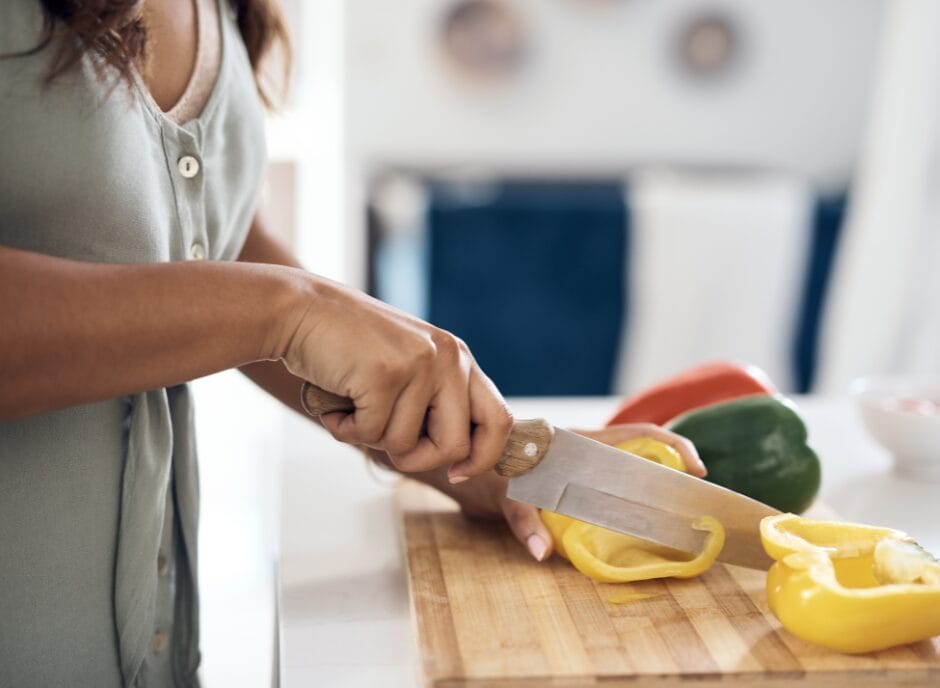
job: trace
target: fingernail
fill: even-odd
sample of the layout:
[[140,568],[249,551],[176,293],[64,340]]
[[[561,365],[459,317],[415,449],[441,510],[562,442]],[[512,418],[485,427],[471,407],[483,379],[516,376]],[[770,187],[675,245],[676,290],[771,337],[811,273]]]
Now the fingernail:
[[448,479],[451,484],[459,484],[464,482],[468,480],[468,476],[461,476],[449,476]]
[[537,534],[533,534],[527,539],[526,544],[528,550],[535,559],[540,562],[544,560],[548,549],[548,545],[542,537]]

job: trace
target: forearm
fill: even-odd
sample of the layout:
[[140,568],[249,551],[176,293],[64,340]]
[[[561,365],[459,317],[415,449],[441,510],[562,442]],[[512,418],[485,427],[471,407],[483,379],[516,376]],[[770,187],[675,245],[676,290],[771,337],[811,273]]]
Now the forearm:
[[136,392],[169,386],[248,362],[281,355],[278,349],[288,336],[283,330],[289,318],[284,317],[298,296],[293,291],[289,269],[209,262],[116,265],[81,263],[0,246],[0,418],[21,417]]
[[[300,402],[300,390],[303,381],[290,373],[281,361],[258,361],[241,366],[240,370],[256,384],[290,408],[306,416]],[[275,239],[267,230],[260,216],[256,215],[253,221],[247,238],[238,258],[240,262],[265,264],[301,268],[300,263],[292,253]]]

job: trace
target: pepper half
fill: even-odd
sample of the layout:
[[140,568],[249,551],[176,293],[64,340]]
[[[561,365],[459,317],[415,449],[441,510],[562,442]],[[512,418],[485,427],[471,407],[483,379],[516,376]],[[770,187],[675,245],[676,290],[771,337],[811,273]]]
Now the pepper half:
[[[691,527],[708,532],[702,552],[692,555],[574,519],[563,515],[543,510],[540,516],[553,537],[556,553],[569,560],[582,573],[596,580],[610,583],[627,582],[667,577],[691,577],[703,573],[714,563],[724,543],[724,529],[716,519],[706,516],[697,519]],[[672,447],[648,438],[638,438],[616,445],[620,449],[678,470],[686,470],[681,457]]]
[[902,531],[856,524],[809,520],[790,513],[764,518],[761,524],[761,537],[765,550],[775,561],[767,575],[767,598],[771,610],[790,632],[803,639],[840,652],[863,653],[918,641],[940,634],[940,564]]
[[744,494],[784,512],[803,512],[812,502],[820,486],[820,463],[815,453],[807,444],[807,428],[792,402],[781,396],[758,395],[745,397],[693,410],[673,420],[668,428],[692,441],[708,470],[707,480]]

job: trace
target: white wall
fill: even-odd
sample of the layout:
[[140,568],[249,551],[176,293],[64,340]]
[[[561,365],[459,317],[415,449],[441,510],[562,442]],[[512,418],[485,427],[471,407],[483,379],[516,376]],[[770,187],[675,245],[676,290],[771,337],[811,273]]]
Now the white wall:
[[[442,58],[438,32],[441,16],[452,3],[435,0],[315,0],[287,0],[296,53],[295,96],[287,115],[273,120],[269,132],[273,159],[295,163],[298,194],[296,247],[309,268],[363,287],[365,278],[363,205],[368,177],[387,166],[447,169],[471,167],[501,173],[568,174],[616,173],[650,162],[762,167],[805,175],[825,187],[844,185],[854,163],[884,0],[635,0],[628,2],[546,2],[542,0],[508,0],[522,18],[531,51],[520,73],[504,84],[489,88],[464,81]],[[740,64],[728,77],[712,85],[692,82],[675,67],[673,50],[679,28],[699,11],[718,11],[735,19],[743,37]]]
[[[531,168],[546,165],[594,170],[651,161],[670,161],[757,165],[800,171],[826,182],[844,182],[855,159],[881,7],[880,0],[742,0],[705,3],[693,0],[614,2],[516,1],[530,39],[531,54],[518,75],[502,87],[486,88],[467,84],[448,67],[438,46],[437,23],[446,4],[436,0],[402,0],[395,3],[351,0],[346,5],[346,98],[348,144],[353,155],[376,161],[422,164],[480,163],[484,165]],[[740,23],[743,45],[739,70],[713,86],[691,81],[675,68],[672,51],[677,30],[698,10],[721,8]]]
[[294,249],[307,268],[321,275],[340,280],[347,279],[348,243],[344,183],[347,170],[344,160],[344,139],[345,135],[343,86],[345,71],[343,57],[345,10],[343,0],[287,0],[285,4],[294,46],[294,70],[292,94],[288,107],[269,118],[267,134],[270,160],[277,165],[290,168],[290,189],[269,185],[266,203],[283,217],[282,204],[292,204],[291,219],[295,226],[289,234]]

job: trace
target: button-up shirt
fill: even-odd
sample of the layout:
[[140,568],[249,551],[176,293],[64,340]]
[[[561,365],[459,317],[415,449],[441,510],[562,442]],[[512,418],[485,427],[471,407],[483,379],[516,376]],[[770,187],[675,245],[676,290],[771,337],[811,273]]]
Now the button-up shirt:
[[[196,574],[198,487],[191,397],[183,385],[0,423],[0,686],[195,686],[199,659]],[[265,156],[263,118],[247,56],[230,11],[221,11],[222,56],[219,76],[200,116],[181,125],[161,113],[139,80],[130,88],[115,75],[98,82],[91,55],[46,85],[47,65],[59,46],[54,42],[37,52],[0,59],[0,244],[85,262],[134,263],[236,258],[247,234],[259,192]],[[42,35],[43,19],[38,0],[5,0],[0,5],[0,54],[34,49]]]

